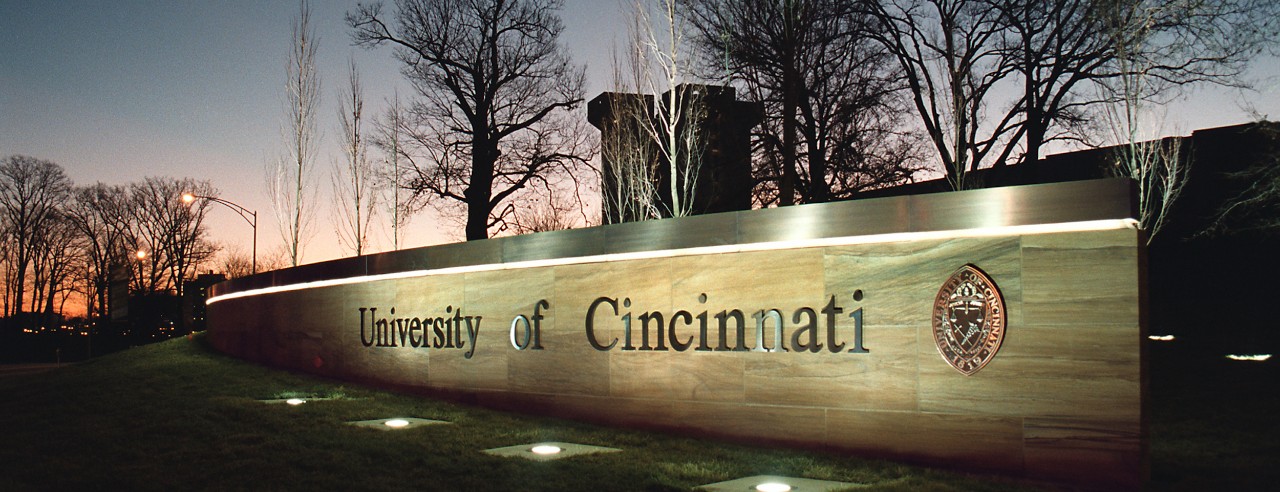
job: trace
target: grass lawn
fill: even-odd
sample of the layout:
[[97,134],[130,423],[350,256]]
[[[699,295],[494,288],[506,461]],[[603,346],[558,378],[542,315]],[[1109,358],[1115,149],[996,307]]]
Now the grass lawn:
[[[260,367],[213,353],[197,336],[137,348],[41,374],[0,377],[0,490],[680,490],[745,476],[771,474],[870,484],[856,490],[1025,490],[1030,484],[837,455],[753,447],[511,414],[367,389]],[[1280,408],[1274,387],[1275,363],[1247,365],[1202,361],[1214,374],[1175,364],[1177,380],[1161,377],[1164,356],[1153,350],[1153,485],[1160,489],[1261,489],[1278,481],[1275,415]],[[619,448],[625,451],[543,462],[486,455],[479,450],[541,441],[563,441]],[[386,432],[350,426],[343,422],[391,417],[415,417],[445,420],[452,424]],[[330,397],[295,407],[256,401],[300,395]]]

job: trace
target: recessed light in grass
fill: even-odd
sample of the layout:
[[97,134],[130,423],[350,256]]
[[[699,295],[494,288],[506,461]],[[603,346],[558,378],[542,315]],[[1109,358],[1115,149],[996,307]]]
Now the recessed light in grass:
[[779,482],[765,482],[755,486],[755,490],[759,492],[788,492],[793,488],[787,484]]
[[552,455],[560,453],[563,450],[560,447],[552,445],[539,445],[531,448],[530,451],[535,454],[542,455]]
[[1226,356],[1228,359],[1240,361],[1248,361],[1261,362],[1269,360],[1273,354],[1231,354]]
[[1172,335],[1151,335],[1147,338],[1154,341],[1172,341],[1176,338]]
[[298,398],[290,398],[285,401],[286,404],[293,406],[302,405],[300,404],[306,403],[306,400]]
[[385,426],[393,428],[400,428],[405,427],[409,425],[409,421],[402,419],[391,419],[384,422]]
[[557,442],[544,442],[530,443],[483,450],[485,454],[507,457],[516,457],[538,461],[548,461],[568,458],[579,455],[596,453],[619,452],[619,449],[577,443]]
[[710,492],[728,492],[761,491],[767,492],[841,490],[867,486],[867,484],[821,480],[797,477],[770,475],[757,475],[755,476],[743,477],[721,482],[697,486],[695,489]]

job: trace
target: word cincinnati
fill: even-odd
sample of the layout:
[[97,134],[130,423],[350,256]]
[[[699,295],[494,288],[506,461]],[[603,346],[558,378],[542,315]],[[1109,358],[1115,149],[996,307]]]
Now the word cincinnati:
[[[419,318],[415,317],[396,317],[395,307],[391,307],[387,317],[378,318],[378,307],[358,308],[361,342],[366,347],[404,347],[446,349],[467,349],[463,356],[467,359],[473,358],[482,316],[463,316],[461,306],[456,309],[447,305],[444,316]],[[465,326],[466,340],[463,339],[463,330]]]
[[[869,353],[863,345],[863,309],[859,308],[847,314],[853,321],[852,347],[845,351],[846,343],[839,340],[837,333],[838,316],[845,312],[845,308],[837,305],[836,296],[832,296],[823,308],[800,307],[789,317],[794,329],[787,338],[787,317],[777,309],[762,309],[750,315],[754,323],[747,322],[747,314],[738,309],[724,310],[712,315],[706,309],[696,314],[686,310],[680,310],[668,316],[659,311],[648,311],[633,316],[631,299],[599,297],[590,304],[585,317],[585,332],[588,343],[597,351],[610,351],[620,342],[616,337],[603,344],[597,332],[602,322],[621,326],[622,350],[659,351],[673,350],[682,352],[692,348],[696,351],[819,352],[824,349],[821,332],[825,331],[825,349],[831,352]],[[753,324],[755,346],[747,345],[749,324]],[[858,290],[852,295],[855,302],[863,299],[862,291]],[[698,304],[706,304],[708,299],[705,293],[698,297]],[[639,347],[635,343],[635,325],[639,325]],[[768,346],[767,332],[772,332],[773,347]],[[820,328],[820,317],[825,323],[825,329]],[[619,303],[625,311],[619,311]]]

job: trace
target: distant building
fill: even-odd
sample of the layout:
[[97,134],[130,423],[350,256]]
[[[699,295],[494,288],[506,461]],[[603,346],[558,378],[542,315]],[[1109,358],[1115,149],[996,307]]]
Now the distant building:
[[[697,131],[701,165],[698,172],[692,208],[694,214],[702,214],[750,209],[752,188],[750,130],[762,120],[763,112],[762,104],[736,100],[735,91],[732,87],[689,84],[681,84],[673,90],[684,97],[678,98],[699,105],[693,113],[702,115]],[[604,92],[588,103],[588,121],[601,131],[601,141],[618,141],[618,137],[634,146],[651,172],[656,197],[648,197],[661,204],[661,209],[670,211],[672,202],[670,187],[671,169],[653,136],[645,127],[658,128],[657,124],[649,125],[638,124],[620,116],[629,108],[643,108],[649,118],[655,118],[655,112],[665,110],[671,91],[658,96],[624,93]],[[602,154],[602,192],[605,197],[614,196],[619,185],[612,171],[618,165],[609,151]],[[627,209],[621,212],[604,207],[604,223],[628,222],[644,218]]]
[[183,324],[187,332],[204,331],[206,324],[206,304],[209,289],[212,285],[227,280],[225,275],[211,272],[207,274],[200,274],[194,280],[184,281],[182,310],[183,318]]
[[[1185,239],[1204,231],[1215,212],[1232,196],[1241,191],[1241,184],[1235,176],[1241,172],[1254,167],[1275,165],[1280,154],[1280,122],[1259,122],[1198,130],[1185,137],[1165,137],[1165,141],[1177,140],[1182,148],[1181,152],[1191,163],[1188,180],[1161,235],[1169,239]],[[1036,162],[981,169],[969,172],[965,179],[976,187],[987,188],[1115,177],[1113,163],[1118,147],[1104,147],[1045,156]],[[950,183],[944,178],[861,192],[852,199],[923,194],[952,191]]]

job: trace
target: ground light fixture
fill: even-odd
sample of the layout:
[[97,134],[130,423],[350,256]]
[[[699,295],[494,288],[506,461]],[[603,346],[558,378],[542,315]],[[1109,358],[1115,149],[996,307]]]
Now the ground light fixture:
[[584,454],[605,453],[622,451],[618,449],[584,444],[561,442],[539,442],[537,443],[525,444],[482,450],[487,454],[497,456],[522,458],[537,461],[548,461],[562,459]]
[[765,482],[755,486],[754,490],[761,492],[789,492],[793,489],[790,485],[780,482]]
[[557,454],[563,451],[563,448],[557,446],[551,445],[539,445],[537,446],[533,446],[530,450],[532,453],[540,455],[552,455]]
[[868,484],[822,480],[805,478],[773,475],[758,475],[735,479],[727,481],[697,486],[695,489],[711,492],[739,492],[746,491],[769,492],[790,492],[840,490],[867,486]]
[[450,423],[445,421],[410,417],[398,417],[394,418],[389,418],[347,422],[348,425],[381,430],[386,431],[392,431],[410,429],[424,426]]
[[1175,337],[1172,335],[1148,335],[1149,340],[1156,341],[1166,342],[1175,340]]
[[279,404],[291,406],[297,406],[308,403],[330,399],[328,398],[311,396],[296,396],[285,398],[261,399],[256,401],[266,404]]
[[1237,361],[1264,362],[1268,360],[1272,357],[1272,354],[1228,354],[1226,358]]

